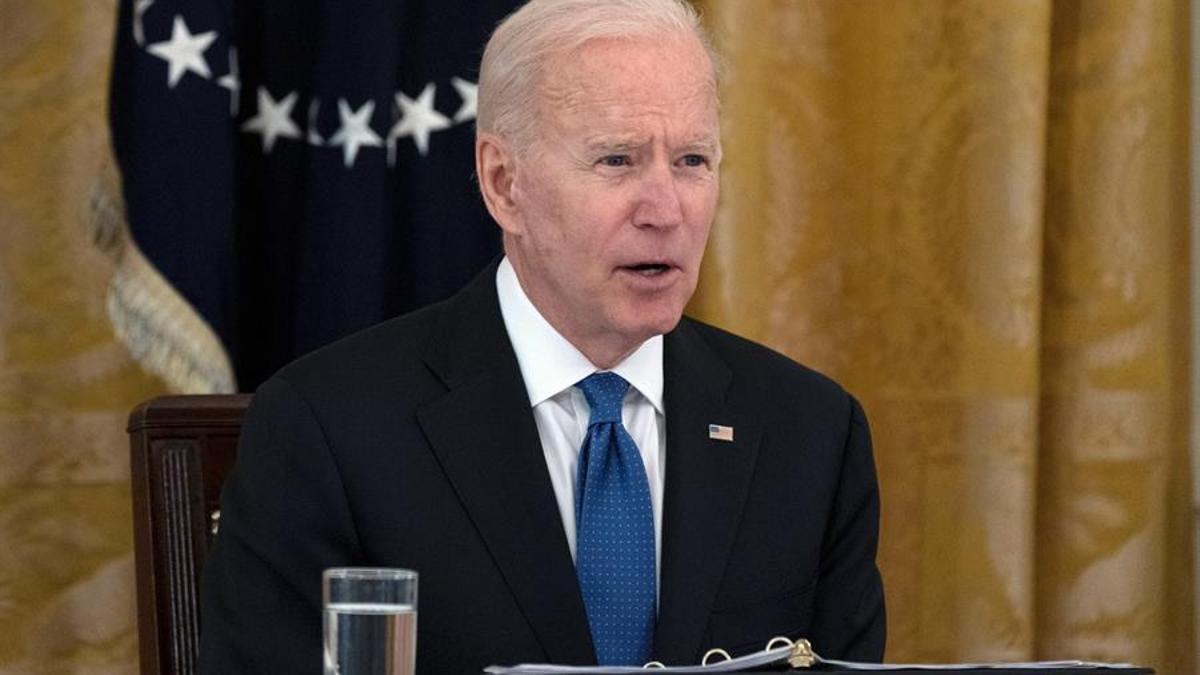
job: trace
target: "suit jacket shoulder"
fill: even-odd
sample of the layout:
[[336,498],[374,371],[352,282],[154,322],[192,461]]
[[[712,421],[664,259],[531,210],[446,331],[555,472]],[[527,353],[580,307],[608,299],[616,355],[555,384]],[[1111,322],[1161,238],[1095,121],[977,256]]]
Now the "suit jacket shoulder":
[[490,371],[519,375],[516,359],[506,332],[494,289],[495,263],[455,296],[416,311],[381,323],[344,338],[300,358],[280,370],[273,379],[286,382],[320,414],[348,421],[361,420],[360,430],[374,423],[362,416],[416,410],[461,382]]
[[801,418],[809,421],[836,425],[849,419],[852,407],[857,405],[852,395],[833,379],[775,350],[712,325],[685,317],[675,332],[682,337],[675,342],[692,341],[702,344],[728,368],[731,374],[726,399],[731,407],[764,420]]
[[808,388],[823,395],[839,398],[849,396],[843,387],[831,378],[820,372],[808,367],[773,349],[715,326],[690,317],[684,317],[680,325],[680,330],[690,330],[741,375],[751,378],[767,376],[785,378],[787,382],[796,386]]

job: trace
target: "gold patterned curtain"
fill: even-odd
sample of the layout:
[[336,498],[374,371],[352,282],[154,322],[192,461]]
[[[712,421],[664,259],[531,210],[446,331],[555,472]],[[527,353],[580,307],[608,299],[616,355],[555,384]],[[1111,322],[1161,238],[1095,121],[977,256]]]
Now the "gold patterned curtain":
[[109,156],[105,107],[116,0],[56,0],[49,2],[0,1],[0,230],[0,674],[119,673],[137,672],[128,444],[123,430],[126,416],[135,402],[163,392],[163,384],[143,374],[114,336],[105,308],[105,292],[115,264],[93,243],[89,197]]
[[1188,179],[1189,13],[1187,0],[710,0],[699,3],[729,64],[723,88],[723,197],[693,313],[774,347],[839,379],[863,400],[872,422],[884,507],[881,558],[889,606],[889,662],[1078,658],[1142,662],[1166,674],[1194,673],[1191,502],[1188,440],[1190,347]]

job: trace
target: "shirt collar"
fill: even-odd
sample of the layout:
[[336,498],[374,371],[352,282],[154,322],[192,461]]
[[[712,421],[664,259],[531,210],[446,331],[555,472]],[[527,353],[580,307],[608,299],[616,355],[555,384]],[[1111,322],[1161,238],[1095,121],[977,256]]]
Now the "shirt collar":
[[[504,256],[497,269],[496,284],[500,307],[505,327],[515,352],[531,406],[536,406],[599,370],[545,319],[525,293],[509,260]],[[649,339],[611,370],[625,379],[652,404],[659,413],[663,413],[663,337],[659,335]]]

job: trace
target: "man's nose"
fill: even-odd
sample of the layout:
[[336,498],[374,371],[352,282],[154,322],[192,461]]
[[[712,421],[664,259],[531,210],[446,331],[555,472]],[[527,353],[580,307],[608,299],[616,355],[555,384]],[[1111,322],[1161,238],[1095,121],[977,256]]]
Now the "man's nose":
[[656,163],[646,169],[642,177],[639,201],[634,220],[635,224],[640,227],[670,228],[682,225],[683,215],[678,185],[671,166],[667,164]]

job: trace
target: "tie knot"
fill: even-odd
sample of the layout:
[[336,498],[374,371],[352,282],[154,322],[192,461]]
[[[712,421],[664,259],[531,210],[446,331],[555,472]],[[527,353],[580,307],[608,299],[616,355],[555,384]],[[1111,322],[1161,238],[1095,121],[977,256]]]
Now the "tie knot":
[[600,423],[621,423],[621,413],[624,396],[630,384],[617,374],[610,372],[597,372],[583,379],[576,386],[581,389],[591,409],[589,425]]

